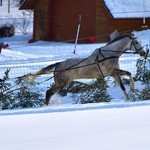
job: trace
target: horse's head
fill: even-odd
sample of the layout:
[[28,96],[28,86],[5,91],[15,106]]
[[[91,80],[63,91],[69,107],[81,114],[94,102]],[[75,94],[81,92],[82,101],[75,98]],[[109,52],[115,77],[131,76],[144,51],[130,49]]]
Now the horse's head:
[[134,51],[134,54],[140,54],[138,55],[146,57],[147,54],[146,49],[145,51],[142,45],[140,40],[132,34],[128,37],[131,39],[130,50]]

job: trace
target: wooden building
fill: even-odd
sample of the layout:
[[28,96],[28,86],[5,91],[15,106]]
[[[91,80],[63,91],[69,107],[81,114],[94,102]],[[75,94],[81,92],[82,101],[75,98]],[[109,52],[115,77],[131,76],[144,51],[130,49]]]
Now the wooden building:
[[[90,42],[91,37],[97,42],[105,42],[109,40],[109,34],[116,29],[120,32],[130,32],[134,30],[140,30],[143,23],[143,17],[139,16],[133,17],[126,16],[122,17],[115,17],[115,14],[108,5],[108,0],[94,0],[26,0],[19,10],[28,9],[34,9],[34,17],[33,38],[34,40],[59,41],[73,42],[75,39],[79,22],[79,16],[81,16],[81,24],[79,38],[79,42],[86,43]],[[146,17],[146,24],[150,26],[150,18]]]

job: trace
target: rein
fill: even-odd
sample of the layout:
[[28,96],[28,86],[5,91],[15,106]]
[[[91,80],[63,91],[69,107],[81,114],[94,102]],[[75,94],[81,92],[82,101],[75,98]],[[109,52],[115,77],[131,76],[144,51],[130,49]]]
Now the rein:
[[124,51],[124,52],[113,50],[102,50],[102,49],[99,51],[111,52],[115,52],[120,53],[120,52],[124,54],[135,54],[135,52],[130,52]]
[[[60,74],[65,71],[77,69],[89,66],[97,64],[95,65],[98,65],[99,67],[98,66],[99,70],[101,70],[101,67],[100,69],[99,63],[100,63],[106,60],[111,59],[117,59],[120,57],[116,56],[110,56],[112,57],[108,57],[101,60],[95,60],[97,61],[86,65],[85,65],[77,67],[74,67],[77,65],[86,60],[88,57],[80,62],[63,70],[57,71],[53,71],[56,72],[55,76],[59,75]],[[53,76],[43,81],[38,83],[39,84],[41,84],[53,78],[54,78],[54,74]],[[103,73],[102,72],[103,71],[99,71],[101,72],[102,75],[104,77]]]
[[[111,59],[116,59],[117,57],[117,59],[120,57],[116,56],[112,56],[105,58],[103,54],[102,55],[101,51],[110,52],[116,52],[120,53],[121,52],[123,54],[136,54],[142,49],[144,48],[142,47],[139,49],[137,49],[135,44],[132,38],[128,37],[131,39],[132,39],[131,46],[130,44],[130,48],[131,50],[133,45],[134,47],[136,51],[137,52],[131,52],[123,51],[125,52],[113,50],[103,50],[100,48],[99,47],[99,52],[96,58],[94,63],[89,64],[77,67],[75,67],[89,58],[90,57],[88,57],[77,63],[63,70],[57,71],[53,71],[58,73],[56,75],[60,74],[60,73],[65,71],[72,70],[85,67],[90,66],[95,64],[97,65],[100,72],[103,77],[104,77],[103,73],[99,64],[100,63],[106,60]],[[53,78],[55,76],[53,76],[49,78],[44,81],[39,83],[40,84],[49,80]],[[98,60],[98,55],[100,54],[103,58],[102,60]]]

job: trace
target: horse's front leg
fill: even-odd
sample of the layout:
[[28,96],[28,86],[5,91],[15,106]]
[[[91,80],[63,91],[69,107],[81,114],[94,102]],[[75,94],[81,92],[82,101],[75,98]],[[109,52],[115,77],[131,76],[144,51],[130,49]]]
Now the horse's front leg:
[[124,95],[126,100],[129,100],[129,97],[123,84],[121,80],[120,76],[113,76],[113,77],[115,80],[117,84],[118,84],[122,91]]
[[120,76],[127,75],[130,79],[130,83],[131,85],[130,90],[134,92],[135,90],[135,85],[134,80],[130,72],[123,70],[115,68],[112,75],[115,76]]

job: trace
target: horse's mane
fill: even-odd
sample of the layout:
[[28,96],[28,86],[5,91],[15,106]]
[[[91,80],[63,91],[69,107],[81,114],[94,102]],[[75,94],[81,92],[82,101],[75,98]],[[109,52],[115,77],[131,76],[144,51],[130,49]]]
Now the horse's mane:
[[117,41],[130,36],[131,35],[124,34],[126,35],[122,35],[117,37],[111,41],[106,44],[107,45],[111,44]]

